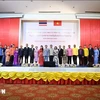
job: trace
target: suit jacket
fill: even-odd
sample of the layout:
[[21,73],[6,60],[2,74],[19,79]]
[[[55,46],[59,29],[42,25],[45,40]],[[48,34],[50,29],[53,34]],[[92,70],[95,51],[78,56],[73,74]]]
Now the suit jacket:
[[27,49],[25,46],[24,51],[24,56],[29,56],[29,46]]
[[78,56],[84,56],[84,52],[83,49],[78,49]]
[[93,57],[91,56],[94,55],[94,51],[93,48],[89,49],[88,47],[89,53],[89,57]]
[[23,48],[19,48],[18,53],[18,55],[22,57],[24,54],[24,49]]
[[59,58],[61,56],[63,56],[63,49],[60,49],[58,54]]
[[5,55],[6,48],[3,48],[3,55]]
[[99,50],[99,57],[100,55],[100,48]]
[[35,49],[34,48],[30,48],[29,51],[29,55],[34,57],[34,51]]

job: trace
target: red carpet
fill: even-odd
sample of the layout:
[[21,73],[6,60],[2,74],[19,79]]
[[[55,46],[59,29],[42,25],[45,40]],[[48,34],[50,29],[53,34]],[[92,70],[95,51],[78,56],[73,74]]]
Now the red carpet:
[[0,91],[0,100],[100,100],[100,85],[32,85],[16,84],[0,84],[0,89],[6,89],[6,93],[2,95]]

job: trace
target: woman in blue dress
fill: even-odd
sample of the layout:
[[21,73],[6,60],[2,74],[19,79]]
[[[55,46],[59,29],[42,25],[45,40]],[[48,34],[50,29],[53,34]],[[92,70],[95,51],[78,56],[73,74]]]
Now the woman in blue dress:
[[99,51],[97,48],[97,46],[95,46],[94,51],[94,65],[98,64]]

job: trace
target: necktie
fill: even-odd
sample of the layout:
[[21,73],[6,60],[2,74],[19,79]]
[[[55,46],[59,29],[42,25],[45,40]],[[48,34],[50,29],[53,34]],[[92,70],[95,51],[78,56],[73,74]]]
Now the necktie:
[[80,56],[82,53],[81,48],[80,50]]

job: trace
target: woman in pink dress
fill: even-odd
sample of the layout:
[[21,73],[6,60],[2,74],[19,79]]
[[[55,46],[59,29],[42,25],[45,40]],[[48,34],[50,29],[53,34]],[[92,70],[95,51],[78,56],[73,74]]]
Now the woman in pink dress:
[[70,45],[68,45],[68,48],[66,54],[68,57],[68,64],[71,64],[72,53],[72,49]]
[[43,46],[41,46],[39,52],[38,50],[39,60],[39,65],[42,66],[44,65],[44,61],[43,52]]
[[38,47],[36,45],[34,52],[34,59],[36,65],[38,62]]

